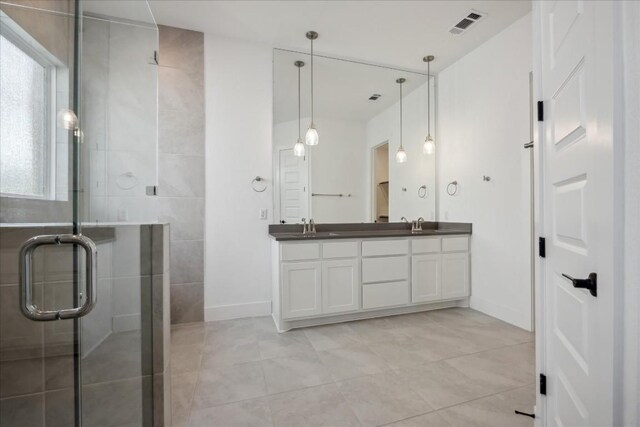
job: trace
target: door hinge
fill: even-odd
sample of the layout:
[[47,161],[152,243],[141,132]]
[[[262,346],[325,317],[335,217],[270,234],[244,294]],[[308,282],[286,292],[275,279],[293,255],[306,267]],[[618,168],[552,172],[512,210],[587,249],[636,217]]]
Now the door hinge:
[[538,101],[537,104],[537,120],[540,122],[544,121],[544,106],[543,101]]
[[540,374],[539,378],[539,382],[540,394],[542,395],[546,395],[547,393],[547,388],[546,375],[544,374]]
[[539,237],[539,255],[541,258],[545,258],[546,256],[546,239],[543,237]]

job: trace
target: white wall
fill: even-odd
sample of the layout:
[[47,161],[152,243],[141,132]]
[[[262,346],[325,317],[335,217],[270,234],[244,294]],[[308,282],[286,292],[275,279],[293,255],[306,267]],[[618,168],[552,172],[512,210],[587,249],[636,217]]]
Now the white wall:
[[[366,165],[367,193],[366,191],[367,221],[374,220],[372,181],[373,177],[372,170],[372,148],[388,140],[390,161],[389,166],[389,221],[398,222],[403,215],[410,220],[422,217],[427,220],[436,220],[435,204],[436,184],[435,161],[436,155],[423,155],[422,148],[427,132],[427,84],[425,83],[410,93],[405,95],[403,101],[403,143],[408,159],[405,164],[395,163],[395,155],[399,145],[400,122],[399,117],[399,103],[394,104],[367,122],[366,129],[366,150],[364,154]],[[432,88],[432,125],[431,132],[437,143],[438,136],[435,130],[435,112],[433,79],[431,79]],[[418,187],[427,185],[429,195],[425,198],[418,197]],[[406,188],[406,192],[401,189]]]
[[[206,143],[206,212],[205,277],[205,320],[270,314],[271,295],[270,242],[268,235],[268,225],[271,221],[272,201],[272,50],[270,46],[238,41],[205,34]],[[253,192],[250,181],[257,175],[267,178],[268,189],[262,193]],[[259,208],[269,208],[269,220],[259,220]]]
[[[531,16],[528,14],[494,37],[443,71],[438,76],[438,97],[439,137],[435,139],[439,152],[440,220],[473,222],[472,251],[472,288],[471,307],[526,329],[531,329],[530,206],[529,152],[522,145],[530,140],[529,72],[532,68],[531,39]],[[455,179],[459,184],[459,193],[452,197],[446,194],[446,185]],[[483,175],[490,176],[491,181],[483,182]]]

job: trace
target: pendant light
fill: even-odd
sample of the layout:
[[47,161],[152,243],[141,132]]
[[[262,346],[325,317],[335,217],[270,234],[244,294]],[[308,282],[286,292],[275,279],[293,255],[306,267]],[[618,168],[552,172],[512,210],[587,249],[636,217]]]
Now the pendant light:
[[428,86],[428,134],[425,140],[423,147],[423,153],[429,155],[434,153],[435,147],[435,141],[434,141],[430,131],[430,120],[431,116],[430,109],[430,103],[431,99],[430,94],[430,89],[431,85],[430,81],[431,77],[430,70],[430,63],[435,59],[433,55],[429,55],[424,57],[422,61],[427,62],[428,70],[428,78],[427,82]]
[[402,84],[406,82],[406,78],[398,78],[395,82],[399,84],[400,102],[399,100],[400,110],[400,145],[396,154],[396,163],[405,163],[407,160],[407,155],[404,149],[403,144],[403,105],[402,88]]
[[318,38],[318,33],[314,31],[308,31],[305,36],[310,40],[311,44],[310,67],[311,65],[311,122],[305,136],[305,140],[306,144],[310,146],[314,146],[318,144],[319,140],[318,132],[315,127],[314,120],[314,64],[313,45],[313,41]]
[[299,157],[303,157],[305,154],[305,147],[301,137],[301,88],[300,84],[301,78],[300,79],[301,72],[301,68],[306,64],[302,61],[295,61],[294,64],[298,69],[298,138],[293,150],[295,156]]

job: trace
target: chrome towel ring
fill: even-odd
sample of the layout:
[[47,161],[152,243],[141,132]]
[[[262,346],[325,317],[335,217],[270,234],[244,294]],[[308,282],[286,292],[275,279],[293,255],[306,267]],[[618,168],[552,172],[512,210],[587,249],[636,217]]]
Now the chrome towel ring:
[[256,176],[251,182],[251,184],[253,191],[258,192],[260,193],[265,191],[267,187],[267,185],[262,177],[258,176]]
[[135,176],[133,172],[129,171],[121,174],[116,178],[116,183],[117,187],[123,190],[130,190],[134,188],[137,184],[138,180],[136,176]]
[[451,181],[447,186],[447,190],[446,190],[448,195],[453,196],[457,193],[458,189],[458,182],[456,181]]
[[418,197],[422,198],[426,198],[428,194],[428,190],[426,185],[422,185],[422,186],[418,188]]

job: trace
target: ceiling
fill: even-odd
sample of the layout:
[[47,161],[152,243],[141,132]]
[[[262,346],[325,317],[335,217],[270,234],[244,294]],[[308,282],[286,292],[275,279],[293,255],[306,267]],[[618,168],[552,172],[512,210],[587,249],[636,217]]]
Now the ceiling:
[[[530,0],[466,1],[294,1],[213,1],[191,0],[148,0],[158,24],[167,25],[267,44],[271,46],[296,50],[308,50],[309,43],[305,36],[306,31],[315,30],[321,35],[315,44],[316,53],[421,71],[426,68],[421,58],[428,54],[436,55],[431,71],[437,73],[499,32],[531,10]],[[472,9],[488,15],[461,35],[450,35],[449,29],[467,15]]]

